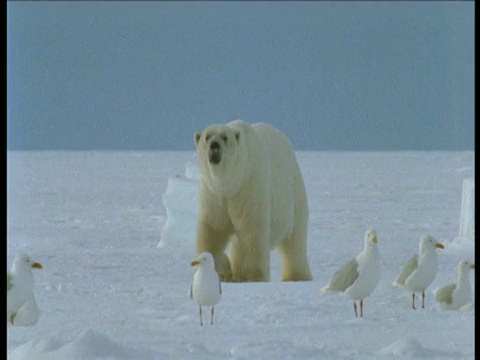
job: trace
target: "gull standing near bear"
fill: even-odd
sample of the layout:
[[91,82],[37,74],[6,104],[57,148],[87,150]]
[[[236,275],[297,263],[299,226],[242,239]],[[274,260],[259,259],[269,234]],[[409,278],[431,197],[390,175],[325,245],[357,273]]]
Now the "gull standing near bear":
[[354,258],[348,262],[336,272],[330,282],[326,287],[322,288],[322,292],[338,292],[343,293],[353,300],[354,309],[356,318],[358,315],[356,301],[360,299],[360,317],[363,317],[363,299],[369,296],[374,290],[378,283],[380,278],[381,260],[377,244],[378,240],[375,229],[371,228],[365,232],[364,239],[364,250]]
[[38,321],[40,312],[36,303],[33,290],[34,284],[34,279],[32,269],[42,269],[43,267],[41,263],[34,261],[25,253],[21,252],[14,260],[11,271],[7,271],[7,323],[14,325],[35,325]]
[[466,260],[461,260],[458,265],[458,277],[457,282],[446,285],[440,288],[435,291],[435,298],[441,308],[451,310],[459,310],[463,307],[472,302],[471,287],[470,288],[469,276],[470,270],[476,268],[474,264]]
[[436,248],[445,249],[444,245],[436,240],[433,236],[427,235],[423,235],[420,241],[419,250],[419,254],[414,254],[404,265],[402,270],[395,280],[392,285],[398,287],[402,287],[412,292],[412,307],[415,311],[415,292],[422,292],[422,308],[425,309],[425,290],[433,281],[436,275],[438,263]]
[[215,270],[215,265],[213,255],[208,252],[203,252],[190,264],[193,266],[197,266],[199,267],[194,277],[190,290],[190,297],[196,301],[199,305],[200,325],[203,325],[202,314],[202,306],[211,306],[211,323],[213,326],[214,311],[214,307],[220,300],[222,292],[220,277]]

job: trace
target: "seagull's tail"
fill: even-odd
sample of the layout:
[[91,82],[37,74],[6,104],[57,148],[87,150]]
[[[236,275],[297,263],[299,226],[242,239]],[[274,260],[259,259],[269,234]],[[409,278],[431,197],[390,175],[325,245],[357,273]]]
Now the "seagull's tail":
[[465,305],[464,305],[461,307],[459,309],[460,312],[467,312],[474,311],[475,309],[474,305],[472,301],[470,301]]
[[392,282],[390,286],[393,288],[404,288],[404,284],[400,284],[402,283],[398,282],[398,279],[396,279],[396,280]]
[[326,286],[320,289],[320,293],[323,294],[329,294],[341,292],[336,290],[335,290],[329,287],[331,286],[329,285]]

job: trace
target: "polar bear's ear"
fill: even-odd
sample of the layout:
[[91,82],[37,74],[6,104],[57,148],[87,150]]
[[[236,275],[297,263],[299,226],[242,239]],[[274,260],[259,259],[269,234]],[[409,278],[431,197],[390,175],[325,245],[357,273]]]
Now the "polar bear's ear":
[[234,134],[237,141],[238,143],[240,136],[240,131],[236,131]]
[[201,133],[197,132],[194,135],[194,141],[195,145],[197,145],[201,137]]

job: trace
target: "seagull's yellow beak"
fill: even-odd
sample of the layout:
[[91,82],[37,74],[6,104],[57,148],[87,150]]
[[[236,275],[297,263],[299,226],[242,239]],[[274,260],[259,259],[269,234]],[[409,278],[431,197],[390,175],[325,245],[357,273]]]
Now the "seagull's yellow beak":
[[437,248],[444,249],[445,247],[442,243],[438,243],[434,246]]
[[379,243],[378,242],[377,236],[375,236],[372,238],[372,242],[375,244]]
[[191,266],[195,266],[200,264],[201,263],[197,260],[195,260],[191,262]]
[[38,262],[34,262],[31,267],[34,268],[41,269],[43,268],[42,264]]

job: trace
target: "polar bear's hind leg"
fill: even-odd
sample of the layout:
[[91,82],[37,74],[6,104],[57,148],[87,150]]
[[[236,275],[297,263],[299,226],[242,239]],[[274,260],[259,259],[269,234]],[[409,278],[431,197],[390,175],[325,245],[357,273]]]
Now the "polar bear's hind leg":
[[282,281],[309,281],[313,279],[309,266],[307,255],[307,249],[306,230],[303,230],[303,227],[297,227],[293,233],[282,243],[280,244],[279,249],[282,260]]

